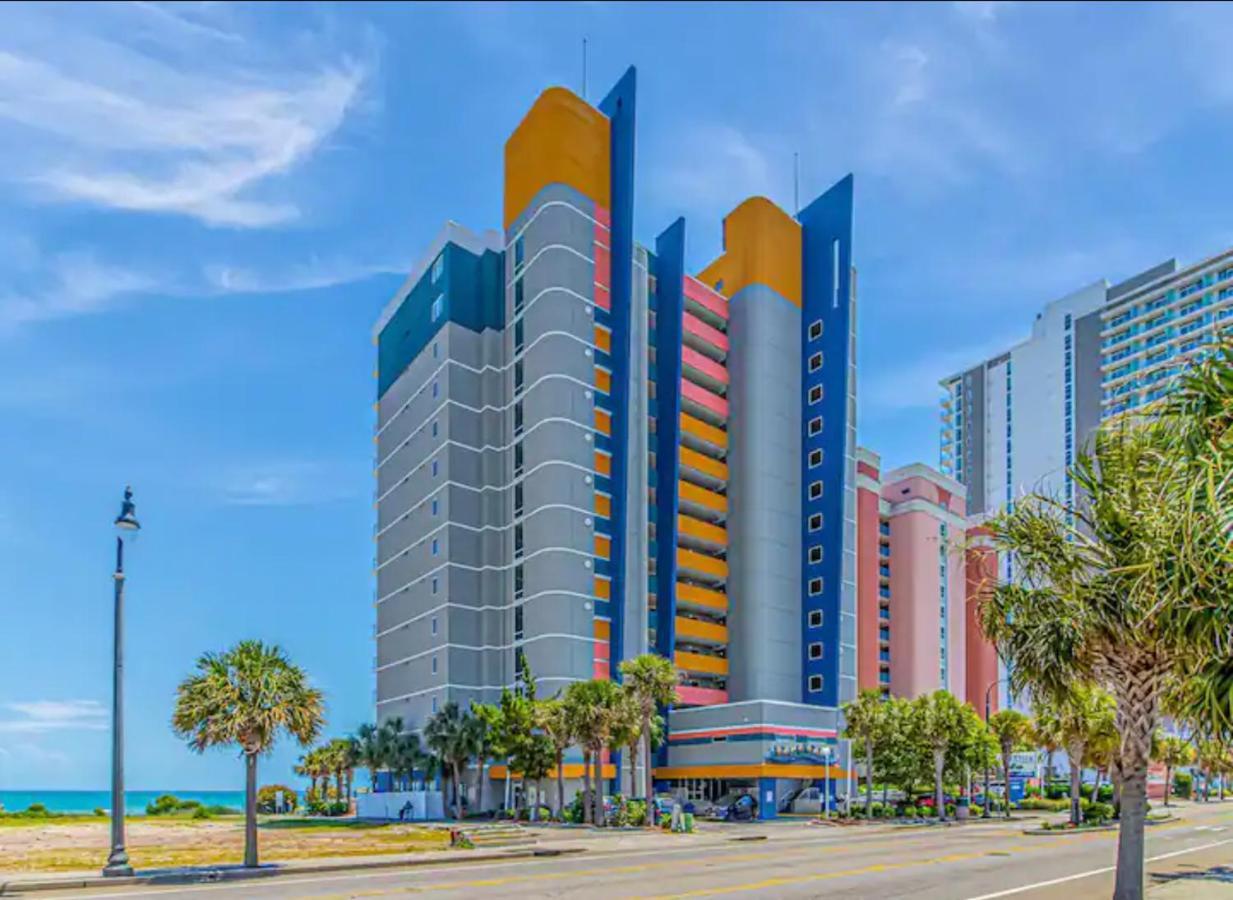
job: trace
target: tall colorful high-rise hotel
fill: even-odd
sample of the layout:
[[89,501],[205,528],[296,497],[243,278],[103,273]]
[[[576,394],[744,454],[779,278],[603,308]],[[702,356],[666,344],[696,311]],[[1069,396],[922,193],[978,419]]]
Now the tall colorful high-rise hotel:
[[839,705],[856,693],[855,336],[851,177],[844,178],[794,216],[764,198],[745,199],[725,218],[722,254],[693,274],[685,259],[686,221],[678,218],[647,247],[634,240],[636,74],[631,68],[596,108],[562,87],[544,91],[505,144],[504,231],[473,234],[452,223],[440,235],[377,323],[379,401],[376,438],[377,714],[418,727],[445,702],[494,701],[527,660],[543,695],[591,677],[619,678],[618,662],[651,650],[672,659],[682,673],[681,704],[668,716],[669,740],[655,767],[660,780],[741,779],[772,792],[789,780],[819,778],[832,754]]

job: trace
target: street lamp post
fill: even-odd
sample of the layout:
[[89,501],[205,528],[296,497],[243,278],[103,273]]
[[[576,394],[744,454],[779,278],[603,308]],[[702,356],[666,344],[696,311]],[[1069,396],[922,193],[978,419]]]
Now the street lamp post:
[[[984,776],[984,804],[982,812],[982,819],[991,817],[990,808],[990,767],[986,756]],[[989,684],[986,690],[985,701],[985,723],[988,728],[991,713],[991,691],[1007,679],[997,679]],[[1004,791],[1007,802],[1009,802],[1009,785],[1004,785]]]
[[830,777],[829,773],[831,753],[831,747],[827,745],[822,748],[822,753],[824,761],[824,784],[822,802],[823,818],[829,820],[830,792]]
[[111,814],[111,850],[103,874],[107,876],[127,876],[133,873],[125,846],[125,811],[123,743],[123,605],[125,578],[123,564],[125,535],[135,538],[140,526],[135,514],[132,488],[126,486],[122,508],[114,523],[116,530],[116,566],[114,575],[113,676]]

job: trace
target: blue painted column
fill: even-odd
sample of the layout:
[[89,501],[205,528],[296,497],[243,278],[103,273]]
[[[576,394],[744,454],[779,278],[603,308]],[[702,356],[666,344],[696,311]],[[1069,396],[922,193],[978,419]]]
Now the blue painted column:
[[759,778],[758,783],[758,819],[763,820],[774,819],[778,817],[776,790],[776,778]]

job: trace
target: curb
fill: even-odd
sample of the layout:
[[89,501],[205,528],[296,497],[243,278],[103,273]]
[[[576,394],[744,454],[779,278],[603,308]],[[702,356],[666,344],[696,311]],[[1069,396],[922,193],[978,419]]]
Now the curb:
[[320,874],[369,870],[462,865],[481,862],[494,862],[578,854],[587,851],[582,847],[536,848],[525,847],[498,852],[458,851],[459,859],[444,858],[426,859],[404,857],[386,860],[373,860],[361,863],[340,862],[289,866],[285,864],[273,864],[253,869],[236,868],[187,870],[118,877],[91,876],[62,878],[22,879],[0,882],[0,898],[39,892],[120,887],[235,882],[291,875]]

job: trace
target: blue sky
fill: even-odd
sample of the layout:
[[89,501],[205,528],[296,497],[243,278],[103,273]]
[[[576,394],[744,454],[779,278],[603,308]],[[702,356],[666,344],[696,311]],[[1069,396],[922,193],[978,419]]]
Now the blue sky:
[[[145,530],[131,562],[128,629],[129,781],[131,788],[241,788],[242,768],[230,752],[193,757],[168,731],[174,689],[198,654],[250,636],[280,642],[328,694],[331,731],[347,732],[371,715],[371,325],[412,262],[448,218],[475,228],[500,226],[502,142],[545,85],[581,85],[581,38],[589,38],[592,101],[631,63],[639,68],[637,236],[646,244],[678,214],[689,218],[689,257],[699,266],[718,252],[720,216],[751,193],[792,204],[792,153],[800,152],[803,200],[849,171],[856,172],[861,440],[893,464],[937,459],[936,379],[1021,337],[1041,304],[1097,277],[1121,278],[1172,255],[1189,261],[1233,244],[1231,11],[1226,7],[984,3],[899,6],[517,5],[137,5],[6,7],[0,35],[0,775],[0,788],[106,786],[112,520],[125,482],[133,481]],[[264,775],[284,777],[296,750],[281,746]]]

